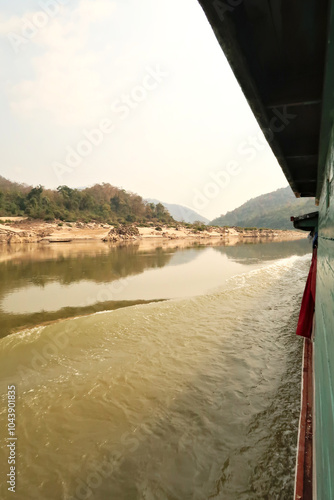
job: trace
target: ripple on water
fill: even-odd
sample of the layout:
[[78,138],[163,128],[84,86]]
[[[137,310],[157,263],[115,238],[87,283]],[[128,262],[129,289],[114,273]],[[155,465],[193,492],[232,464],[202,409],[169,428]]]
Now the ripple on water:
[[299,403],[301,344],[294,336],[298,308],[308,268],[308,258],[293,257],[232,279],[226,285],[210,294],[188,299],[143,305],[58,323],[7,337],[0,342],[1,372],[5,380],[16,380],[19,388],[20,482],[23,493],[17,492],[17,499],[40,499],[81,498],[87,478],[95,474],[97,487],[92,487],[94,499],[116,498],[120,500],[153,499],[183,500],[291,498],[292,492]]

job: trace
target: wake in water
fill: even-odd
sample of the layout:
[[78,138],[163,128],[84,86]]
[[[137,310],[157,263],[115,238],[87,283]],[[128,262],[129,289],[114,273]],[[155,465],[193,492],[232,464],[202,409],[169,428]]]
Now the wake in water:
[[[225,285],[209,294],[193,298],[137,306],[62,322],[8,336],[0,341],[0,372],[4,385],[16,383],[18,390],[19,475],[16,499],[61,499],[174,500],[292,498],[300,392],[301,342],[293,335],[310,260],[308,256],[288,258],[228,280]],[[6,470],[7,457],[1,449],[1,470]],[[9,498],[3,484],[0,498]],[[1,417],[1,434],[5,427],[3,411]]]

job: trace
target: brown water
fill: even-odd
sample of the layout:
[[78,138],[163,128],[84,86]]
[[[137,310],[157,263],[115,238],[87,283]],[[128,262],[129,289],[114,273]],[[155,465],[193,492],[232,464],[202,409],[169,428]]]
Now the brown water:
[[[299,409],[301,342],[294,334],[301,297],[310,261],[309,245],[304,241],[227,246],[175,248],[134,245],[119,247],[81,245],[18,249],[12,253],[2,252],[0,262],[0,304],[4,338],[0,342],[0,367],[2,404],[0,418],[0,437],[3,444],[7,435],[5,410],[7,385],[17,384],[17,470],[16,499],[115,499],[119,500],[288,499],[292,498],[295,454]],[[8,447],[3,446],[0,453],[1,499],[12,498],[6,487]],[[96,310],[101,312],[8,334],[13,329],[71,315],[84,314]],[[153,299],[170,299],[160,302],[126,305]]]

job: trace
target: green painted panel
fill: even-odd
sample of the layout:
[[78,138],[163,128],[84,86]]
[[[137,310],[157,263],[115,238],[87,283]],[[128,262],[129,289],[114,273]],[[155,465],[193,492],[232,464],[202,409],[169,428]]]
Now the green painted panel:
[[331,132],[333,124],[334,98],[334,26],[334,0],[330,0],[328,3],[328,35],[326,61],[324,89],[323,90],[321,127],[320,136],[320,143],[318,167],[318,174],[316,198],[319,198],[319,194],[323,191],[325,178],[324,177],[324,173],[326,169],[326,162],[328,149],[328,145],[330,141]]
[[315,453],[317,496],[317,500],[334,500],[334,494],[334,128],[329,143],[325,173],[319,208],[319,234],[316,303],[316,326],[314,348],[315,395]]

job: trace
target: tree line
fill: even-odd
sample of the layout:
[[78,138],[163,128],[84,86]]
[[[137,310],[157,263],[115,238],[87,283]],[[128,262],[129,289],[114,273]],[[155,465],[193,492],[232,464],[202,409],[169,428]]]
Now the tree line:
[[65,185],[59,187],[55,190],[46,189],[42,186],[32,187],[11,182],[4,178],[0,178],[0,216],[27,216],[31,218],[49,221],[57,219],[68,222],[80,221],[85,222],[96,221],[114,224],[119,223],[146,223],[150,221],[154,223],[163,223],[167,224],[175,222],[164,206],[160,203],[147,203],[138,195],[113,186],[107,183],[99,184],[83,189],[73,189]]

